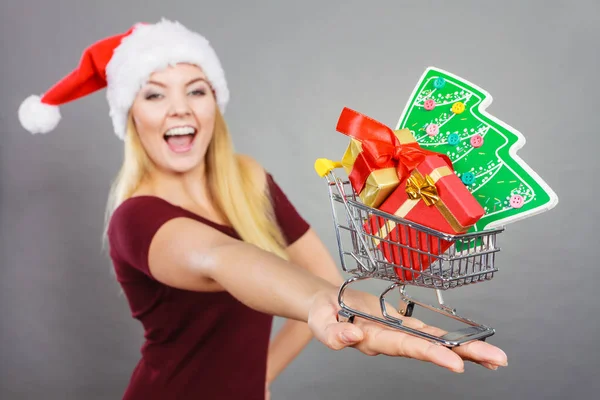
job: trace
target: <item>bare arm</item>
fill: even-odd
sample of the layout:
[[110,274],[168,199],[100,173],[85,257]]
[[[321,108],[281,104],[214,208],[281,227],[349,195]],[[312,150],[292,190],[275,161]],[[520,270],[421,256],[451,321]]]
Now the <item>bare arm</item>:
[[[270,343],[267,373],[267,382],[273,382],[276,378],[300,353],[313,337],[311,330],[306,323],[294,320],[287,320]],[[311,229],[287,249],[291,261],[306,270],[328,281],[338,287],[343,283],[343,279],[336,264],[325,246],[314,231]]]
[[309,229],[302,237],[287,249],[290,259],[293,263],[300,266],[314,274],[325,279],[338,287],[345,281],[341,274],[338,266],[327,249],[314,230]]
[[222,287],[247,306],[262,312],[306,322],[313,297],[320,292],[331,292],[336,290],[334,285],[270,253],[251,245],[232,238],[208,226],[188,218],[176,218],[165,223],[157,232],[152,241],[149,252],[149,265],[151,274],[158,280],[170,286],[189,290],[202,291],[207,289],[213,281],[218,282]]
[[[462,371],[464,367],[463,360],[471,360],[487,366],[506,365],[506,354],[496,347],[484,342],[473,342],[452,350],[429,343],[423,340],[360,318],[355,324],[337,322],[336,315],[339,308],[337,301],[337,286],[292,263],[243,242],[234,239],[208,226],[187,218],[176,218],[165,223],[153,237],[149,253],[150,273],[158,280],[168,285],[183,289],[203,291],[216,281],[241,302],[252,308],[267,313],[306,322],[317,339],[331,349],[337,350],[351,345],[365,354],[383,354],[408,357],[431,362],[455,371]],[[350,290],[346,294],[350,305],[364,310],[368,313],[379,311],[378,297]],[[396,313],[392,315],[403,319],[406,325],[438,335],[443,334],[440,329],[427,326],[413,318],[404,318]],[[355,337],[349,342],[343,340],[348,334]]]

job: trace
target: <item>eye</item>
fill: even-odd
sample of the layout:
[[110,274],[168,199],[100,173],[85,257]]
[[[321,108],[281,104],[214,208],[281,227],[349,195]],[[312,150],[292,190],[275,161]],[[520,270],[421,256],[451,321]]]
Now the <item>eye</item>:
[[146,100],[154,100],[160,98],[162,95],[158,93],[148,93],[145,97]]
[[203,89],[197,89],[189,93],[192,95],[195,96],[204,96],[206,93],[207,92]]

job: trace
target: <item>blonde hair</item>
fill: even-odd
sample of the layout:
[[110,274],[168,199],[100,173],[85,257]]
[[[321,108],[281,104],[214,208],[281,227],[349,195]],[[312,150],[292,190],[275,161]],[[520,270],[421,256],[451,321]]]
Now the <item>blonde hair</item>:
[[[265,186],[258,185],[256,175],[252,173],[252,169],[242,165],[242,158],[235,154],[229,131],[222,115],[217,108],[213,138],[207,149],[206,159],[206,175],[211,196],[215,207],[224,215],[243,241],[253,244],[262,249],[274,253],[286,260],[285,241],[275,216],[268,190]],[[140,184],[148,175],[152,162],[142,145],[131,115],[127,123],[127,131],[124,141],[124,158],[123,163],[111,187],[106,209],[104,239],[112,215],[121,203],[131,197]]]

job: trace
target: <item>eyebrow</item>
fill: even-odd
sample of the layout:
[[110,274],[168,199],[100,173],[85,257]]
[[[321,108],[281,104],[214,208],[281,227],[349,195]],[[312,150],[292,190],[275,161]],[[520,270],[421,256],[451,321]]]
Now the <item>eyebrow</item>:
[[[208,84],[208,82],[205,78],[199,77],[198,77],[189,81],[185,86],[188,86],[199,81],[203,81]],[[156,81],[149,81],[146,83],[150,84],[154,84],[158,86],[160,86],[164,88],[166,87],[166,85],[160,82]]]

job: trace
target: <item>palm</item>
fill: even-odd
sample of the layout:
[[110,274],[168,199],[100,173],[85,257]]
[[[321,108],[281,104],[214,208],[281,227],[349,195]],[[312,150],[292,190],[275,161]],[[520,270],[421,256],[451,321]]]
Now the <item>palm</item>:
[[[317,339],[329,347],[336,350],[346,347],[353,347],[368,355],[376,355],[401,356],[430,362],[457,372],[462,372],[464,368],[464,360],[475,362],[491,369],[506,365],[506,355],[502,350],[488,343],[476,341],[450,349],[375,322],[359,318],[355,320],[353,324],[337,322],[337,312],[339,308],[336,297],[329,295],[317,299],[312,307],[309,323]],[[344,300],[352,307],[373,315],[378,315],[381,311],[378,298],[366,293],[348,290]],[[394,317],[402,319],[404,324],[408,327],[439,336],[447,333],[441,329],[426,325],[421,321],[415,318],[402,316],[389,305],[388,312]],[[344,342],[341,334],[355,333],[356,337],[353,341]]]

